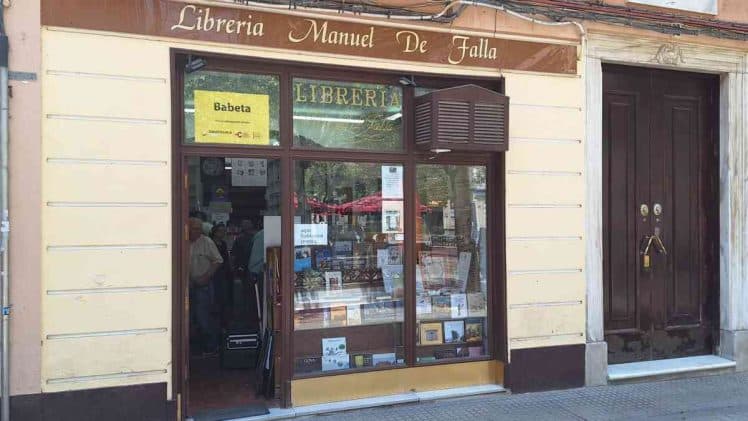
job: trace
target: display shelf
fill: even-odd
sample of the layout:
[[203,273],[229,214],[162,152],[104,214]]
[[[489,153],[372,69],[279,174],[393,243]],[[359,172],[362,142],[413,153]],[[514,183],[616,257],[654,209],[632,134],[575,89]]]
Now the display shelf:
[[294,331],[304,331],[323,330],[327,330],[335,328],[352,328],[370,326],[374,326],[396,324],[400,324],[405,322],[401,319],[402,320],[381,321],[361,322],[363,323],[352,325],[336,325],[322,326],[310,327],[294,326]]

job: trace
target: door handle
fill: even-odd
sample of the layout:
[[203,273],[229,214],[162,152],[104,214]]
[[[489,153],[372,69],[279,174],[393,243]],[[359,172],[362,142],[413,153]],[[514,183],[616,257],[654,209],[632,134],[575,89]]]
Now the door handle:
[[662,254],[667,255],[667,250],[657,232],[655,232],[655,234],[650,238],[654,239],[654,243],[657,248]]

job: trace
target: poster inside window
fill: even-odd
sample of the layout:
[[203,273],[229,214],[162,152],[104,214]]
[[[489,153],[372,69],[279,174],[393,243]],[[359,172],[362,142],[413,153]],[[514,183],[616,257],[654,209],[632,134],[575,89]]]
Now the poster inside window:
[[417,363],[427,363],[447,359],[464,359],[477,358],[487,355],[487,333],[489,328],[487,316],[487,267],[486,168],[482,166],[448,165],[418,165],[416,170],[417,184],[417,220],[416,240],[417,244],[416,291],[417,346],[416,359]]
[[296,161],[294,167],[294,248],[293,252],[294,290],[294,350],[296,375],[311,373],[404,365],[405,356],[403,344],[404,296],[404,206],[402,165],[323,161]]
[[279,80],[278,76],[200,70],[192,73],[186,73],[184,83],[184,105],[185,143],[222,144],[262,146],[279,146]]

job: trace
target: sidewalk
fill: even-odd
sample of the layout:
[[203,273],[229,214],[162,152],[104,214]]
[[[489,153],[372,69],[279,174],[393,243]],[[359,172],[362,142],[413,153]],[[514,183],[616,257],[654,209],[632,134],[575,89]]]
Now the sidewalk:
[[748,373],[741,373],[679,380],[575,389],[571,390],[514,395],[508,394],[496,394],[415,404],[360,410],[327,415],[299,418],[305,420],[327,421],[342,420],[348,421],[369,420],[383,421],[420,420],[426,421],[491,420],[554,420],[641,420],[748,420]]

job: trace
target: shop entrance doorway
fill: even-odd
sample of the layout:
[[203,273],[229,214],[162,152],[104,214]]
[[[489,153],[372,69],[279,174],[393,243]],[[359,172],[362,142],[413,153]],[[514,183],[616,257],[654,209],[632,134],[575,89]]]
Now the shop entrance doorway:
[[280,254],[280,161],[276,159],[246,158],[230,158],[215,156],[190,156],[185,159],[187,215],[183,215],[188,227],[184,248],[188,256],[185,298],[189,312],[185,314],[188,334],[187,377],[187,398],[186,415],[198,421],[205,420],[248,417],[267,413],[268,406],[277,406],[275,399],[273,332],[277,328],[273,312]]
[[609,364],[710,354],[714,351],[718,328],[716,313],[718,301],[718,207],[717,76],[609,65],[603,66],[603,199],[604,239],[603,243],[605,332]]

